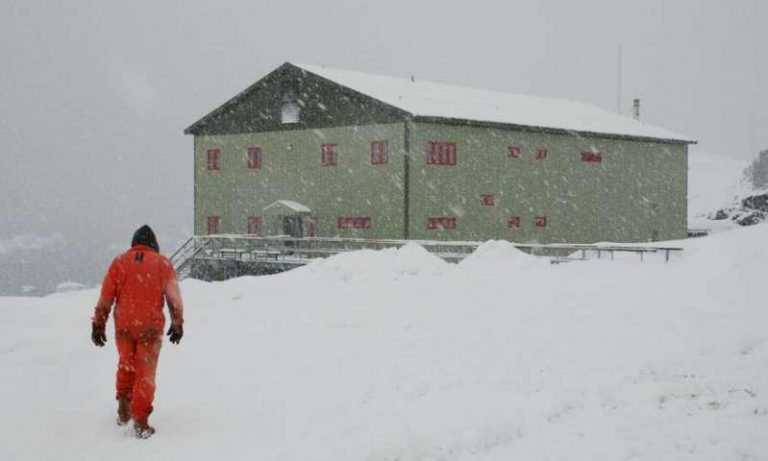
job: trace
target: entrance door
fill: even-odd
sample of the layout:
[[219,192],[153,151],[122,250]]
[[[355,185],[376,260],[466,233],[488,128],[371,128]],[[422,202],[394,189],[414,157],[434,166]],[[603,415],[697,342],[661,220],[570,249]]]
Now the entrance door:
[[283,234],[288,235],[295,238],[301,238],[301,230],[300,221],[297,216],[283,216]]

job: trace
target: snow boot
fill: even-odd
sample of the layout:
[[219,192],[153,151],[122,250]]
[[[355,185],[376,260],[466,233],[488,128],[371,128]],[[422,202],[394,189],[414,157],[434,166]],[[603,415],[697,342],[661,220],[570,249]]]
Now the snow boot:
[[134,421],[134,433],[137,438],[143,439],[147,439],[151,437],[155,432],[155,428],[149,425],[147,419],[143,419],[145,420],[140,420]]
[[131,401],[126,398],[122,397],[117,399],[118,400],[117,421],[118,426],[124,426],[130,421],[131,417],[131,413],[130,409]]

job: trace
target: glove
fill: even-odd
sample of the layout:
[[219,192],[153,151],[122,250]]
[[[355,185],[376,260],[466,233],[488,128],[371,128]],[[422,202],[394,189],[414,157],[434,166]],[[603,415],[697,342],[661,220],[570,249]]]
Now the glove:
[[169,338],[170,342],[178,345],[183,336],[183,326],[179,325],[172,324],[169,329],[166,335],[170,337]]
[[94,321],[92,324],[92,330],[91,337],[92,341],[95,345],[99,347],[103,347],[107,340],[105,332],[105,327],[101,326],[101,327],[97,326]]

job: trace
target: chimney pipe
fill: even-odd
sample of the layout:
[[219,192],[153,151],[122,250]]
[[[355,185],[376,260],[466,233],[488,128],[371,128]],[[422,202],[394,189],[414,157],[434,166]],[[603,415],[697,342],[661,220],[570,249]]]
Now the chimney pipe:
[[640,99],[636,97],[633,101],[633,117],[634,119],[639,121],[640,119]]

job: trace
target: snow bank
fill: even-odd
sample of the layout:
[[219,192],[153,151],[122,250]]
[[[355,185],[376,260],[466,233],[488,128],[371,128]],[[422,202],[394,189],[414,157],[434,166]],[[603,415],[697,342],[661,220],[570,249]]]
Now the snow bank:
[[403,276],[432,275],[441,275],[452,269],[448,263],[432,254],[418,244],[408,244],[398,249],[394,248],[379,250],[366,250],[343,253],[327,258],[315,261],[305,267],[298,270],[298,272],[307,272],[317,275],[341,279],[346,281],[355,280],[383,280],[398,279]]
[[533,264],[547,263],[543,259],[530,255],[518,249],[511,243],[507,241],[497,240],[492,240],[483,243],[469,256],[460,262],[458,266],[464,270],[477,271],[495,271],[518,270],[522,269]]
[[149,441],[133,440],[126,430],[114,426],[113,381],[116,359],[112,337],[104,350],[89,343],[89,319],[98,291],[88,290],[39,298],[0,298],[0,395],[5,396],[0,424],[0,460],[82,459],[246,460],[547,460],[768,460],[768,314],[765,285],[768,268],[768,224],[678,243],[686,247],[685,255],[670,262],[594,261],[562,265],[534,264],[502,243],[489,242],[458,268],[434,259],[418,247],[341,255],[299,270],[270,277],[247,277],[214,284],[190,280],[182,284],[187,313],[186,335],[179,348],[166,343],[161,355],[154,421],[159,433]]

